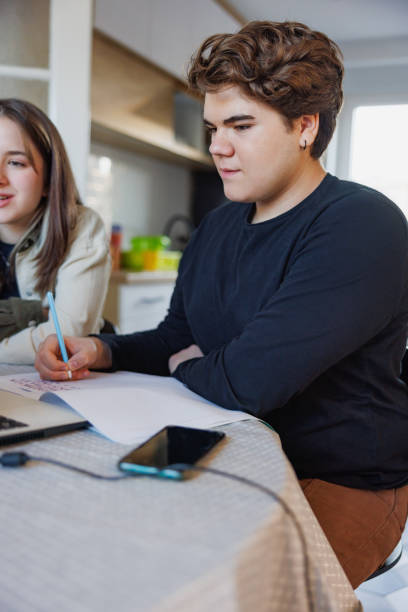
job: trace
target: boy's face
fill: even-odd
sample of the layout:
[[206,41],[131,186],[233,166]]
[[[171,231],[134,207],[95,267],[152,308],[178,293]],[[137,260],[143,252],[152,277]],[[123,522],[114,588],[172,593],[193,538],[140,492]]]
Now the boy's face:
[[309,152],[302,149],[304,138],[300,119],[294,121],[293,129],[289,129],[281,115],[271,107],[256,100],[246,97],[238,86],[230,86],[215,92],[206,94],[204,108],[204,121],[211,134],[211,144],[209,149],[223,182],[225,195],[231,200],[271,205],[282,197],[299,178],[306,163],[311,160]]

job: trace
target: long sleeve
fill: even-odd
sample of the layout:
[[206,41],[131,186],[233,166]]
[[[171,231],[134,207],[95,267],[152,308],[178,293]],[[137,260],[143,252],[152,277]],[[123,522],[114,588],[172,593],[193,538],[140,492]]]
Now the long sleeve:
[[[323,373],[380,334],[407,308],[408,251],[407,228],[400,212],[377,194],[366,197],[351,197],[337,202],[317,216],[298,241],[299,246],[280,285],[237,335],[221,346],[212,349],[202,358],[183,362],[173,374],[191,389],[206,398],[227,408],[244,410],[264,418],[302,392]],[[241,296],[244,302],[249,296]]]
[[[80,207],[79,220],[66,256],[57,273],[55,289],[55,303],[61,328],[64,335],[80,336],[99,332],[102,322],[102,314],[110,273],[110,264],[109,247],[102,221],[96,213],[85,207]],[[35,326],[29,326],[0,342],[0,362],[32,364],[39,345],[49,334],[56,333],[52,320],[48,320]],[[17,280],[21,297],[31,299],[36,297],[34,286],[36,281],[35,272],[35,249],[28,254],[24,253],[17,255]]]
[[47,318],[43,312],[41,300],[27,300],[17,297],[11,297],[6,299],[0,299],[0,340],[8,337],[24,329],[30,325],[33,326],[45,321]]

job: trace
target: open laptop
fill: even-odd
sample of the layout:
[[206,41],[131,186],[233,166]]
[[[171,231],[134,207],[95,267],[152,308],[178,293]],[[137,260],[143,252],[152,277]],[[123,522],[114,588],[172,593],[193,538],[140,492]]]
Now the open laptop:
[[36,438],[46,437],[65,432],[85,428],[91,424],[61,400],[61,404],[52,404],[27,398],[5,391],[0,391],[0,445],[16,443]]

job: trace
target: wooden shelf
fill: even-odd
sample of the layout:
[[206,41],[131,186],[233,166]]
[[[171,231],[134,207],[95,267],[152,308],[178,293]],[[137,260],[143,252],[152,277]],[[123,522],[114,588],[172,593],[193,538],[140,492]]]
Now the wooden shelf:
[[158,140],[153,143],[153,138],[135,130],[123,130],[122,122],[107,122],[99,123],[93,119],[91,125],[91,135],[92,139],[103,143],[138,153],[155,157],[164,161],[186,165],[192,168],[214,170],[214,165],[211,157],[206,155],[202,152],[176,140],[163,143]]
[[96,140],[161,159],[195,167],[212,169],[213,165],[211,157],[202,151],[176,139],[174,131],[174,94],[181,91],[185,92],[186,86],[180,81],[148,63],[132,52],[95,30],[93,38],[93,51],[91,97],[92,138]]

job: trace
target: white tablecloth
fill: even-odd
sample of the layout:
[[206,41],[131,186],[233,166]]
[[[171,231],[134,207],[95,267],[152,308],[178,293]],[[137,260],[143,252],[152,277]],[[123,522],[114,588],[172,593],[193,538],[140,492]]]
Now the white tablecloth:
[[[5,612],[233,612],[300,612],[312,609],[326,612],[360,610],[360,605],[337,560],[302,494],[292,469],[281,449],[278,436],[262,423],[247,421],[222,427],[227,436],[202,464],[254,480],[278,493],[295,513],[306,539],[311,591],[308,599],[305,578],[305,560],[299,536],[291,520],[278,503],[260,491],[206,472],[183,482],[141,477],[110,482],[95,480],[51,465],[32,462],[21,468],[0,468],[2,499],[0,515],[0,611]],[[31,454],[49,457],[107,474],[117,474],[116,462],[130,447],[111,442],[93,431],[81,431],[39,441],[5,447],[2,451],[20,448]]]

